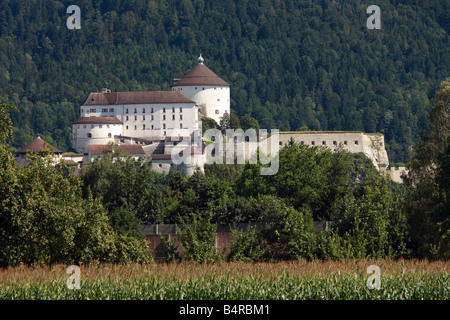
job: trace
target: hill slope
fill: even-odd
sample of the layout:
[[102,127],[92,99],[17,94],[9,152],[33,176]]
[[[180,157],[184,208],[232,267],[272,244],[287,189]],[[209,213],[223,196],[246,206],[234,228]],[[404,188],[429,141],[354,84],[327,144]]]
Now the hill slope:
[[63,150],[69,150],[71,145],[71,123],[79,115],[79,107],[90,93],[106,86],[114,91],[169,90],[171,78],[180,77],[195,65],[198,54],[202,51],[206,65],[232,85],[232,109],[239,116],[249,113],[259,121],[261,127],[294,130],[302,126],[315,130],[359,130],[384,133],[390,161],[405,162],[407,148],[418,139],[418,134],[426,125],[426,116],[440,82],[450,74],[449,33],[449,1],[431,0],[376,1],[381,9],[382,30],[367,30],[366,1],[224,0],[132,0],[77,1],[82,15],[81,30],[68,30],[66,26],[68,1],[3,0],[0,4],[0,88],[19,108],[21,112],[12,114],[15,130],[15,146],[20,147],[32,140],[38,132],[50,143]]

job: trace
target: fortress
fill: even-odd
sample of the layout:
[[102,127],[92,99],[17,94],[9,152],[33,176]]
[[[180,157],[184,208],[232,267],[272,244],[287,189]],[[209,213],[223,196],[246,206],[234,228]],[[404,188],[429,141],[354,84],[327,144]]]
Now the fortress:
[[[198,169],[202,170],[206,162],[205,143],[202,138],[201,123],[202,118],[209,117],[219,123],[222,116],[230,113],[230,84],[223,80],[205,65],[201,54],[197,60],[197,65],[182,78],[172,80],[171,91],[115,92],[105,88],[100,92],[91,93],[80,108],[80,116],[73,124],[73,148],[79,153],[58,155],[71,163],[80,163],[90,162],[104,152],[113,152],[115,148],[120,148],[129,153],[134,159],[144,157],[150,162],[153,169],[159,172],[167,172],[171,170],[179,170],[188,176]],[[291,139],[300,144],[333,148],[339,145],[351,152],[365,154],[380,171],[389,173],[395,182],[401,182],[400,175],[406,168],[399,168],[401,172],[386,169],[389,165],[383,134],[372,134],[360,132],[317,132],[303,131],[301,132],[280,132],[278,143],[280,148],[289,143]],[[191,159],[189,164],[174,164],[171,155],[174,150],[181,153],[189,151]],[[21,149],[17,156],[23,161],[24,151],[28,150],[28,146]],[[246,154],[247,159],[252,155]]]

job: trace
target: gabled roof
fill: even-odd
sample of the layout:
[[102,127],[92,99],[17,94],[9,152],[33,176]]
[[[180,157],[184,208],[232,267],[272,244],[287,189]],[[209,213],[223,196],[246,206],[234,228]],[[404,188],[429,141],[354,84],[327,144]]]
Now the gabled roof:
[[113,92],[91,93],[85,102],[83,106],[108,105],[122,105],[145,104],[174,104],[181,103],[194,104],[196,103],[179,92],[175,91],[145,91],[143,92]]
[[[145,153],[141,145],[126,145],[124,144],[119,146],[115,146],[115,149],[120,149],[123,151],[132,155],[137,155],[139,154],[144,155]],[[105,152],[111,152],[111,145],[89,145],[88,147],[90,155],[100,155],[104,153]]]
[[193,86],[197,85],[220,86],[230,86],[230,84],[225,81],[218,76],[206,66],[202,63],[200,63],[186,74],[182,79],[178,80],[179,79],[174,79],[171,86]]
[[25,154],[29,151],[36,153],[42,152],[45,150],[43,149],[48,149],[54,153],[63,153],[62,151],[56,148],[49,144],[41,138],[38,135],[38,137],[31,142],[31,143],[15,152],[17,153],[15,154]]
[[77,119],[73,124],[123,124],[122,121],[121,121],[115,117],[81,117]]

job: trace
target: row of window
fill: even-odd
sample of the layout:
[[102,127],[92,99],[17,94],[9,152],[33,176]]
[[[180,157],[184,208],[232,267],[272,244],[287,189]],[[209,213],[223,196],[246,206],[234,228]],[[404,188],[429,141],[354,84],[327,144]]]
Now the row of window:
[[[101,111],[103,113],[113,113],[115,112],[114,108],[102,108]],[[88,110],[85,110],[89,113],[96,113],[97,111],[97,109],[96,108],[92,108]],[[176,108],[174,107],[172,107],[172,113],[174,113],[176,112]],[[181,106],[179,109],[179,113],[181,113],[183,112],[183,108]],[[130,113],[129,110],[129,108],[126,108],[125,111],[126,114]],[[142,108],[142,113],[146,113],[146,108]],[[154,113],[154,108],[150,108],[150,113]],[[165,106],[162,110],[163,113],[166,113],[166,109]],[[134,113],[136,113],[138,112],[138,108],[134,108]]]
[[[181,113],[179,116],[179,120],[183,120],[183,116]],[[176,117],[173,113],[172,118],[172,120],[176,120]],[[163,115],[162,120],[167,120],[166,117],[166,115]],[[134,121],[136,121],[138,120],[138,116],[134,116]],[[142,120],[144,121],[146,120],[146,116],[144,114]],[[154,119],[154,115],[151,115],[151,121],[155,120]],[[129,116],[126,116],[125,121],[129,121]]]
[[[144,123],[142,126],[142,130],[146,130],[146,126]],[[179,125],[180,130],[181,129],[183,129],[183,126],[181,122]],[[136,124],[134,127],[134,130],[138,130],[138,126]],[[163,129],[167,129],[167,128],[166,124],[163,124]],[[151,125],[151,130],[154,130],[154,125]],[[126,129],[127,130],[129,130],[129,126],[127,124]]]
[[[91,123],[90,128],[95,128],[96,125],[92,124]],[[85,123],[83,126],[82,124],[82,128],[85,128],[83,129],[87,128],[87,126]],[[109,126],[117,126],[115,125],[111,125],[107,124],[106,127],[109,128],[111,127]],[[99,124],[98,126],[99,128],[103,128],[103,125]],[[77,125],[79,126],[76,128],[80,129],[81,127],[81,125]]]
[[[176,113],[176,108],[174,107],[171,108],[172,113]],[[183,108],[181,106],[179,109],[179,113],[181,113],[183,112]],[[166,113],[166,109],[164,106],[162,109],[163,114],[164,113]],[[129,112],[129,108],[126,108],[125,111],[126,114],[130,113]],[[146,113],[146,108],[143,108],[142,111],[142,113]],[[150,111],[150,113],[154,113],[154,108],[151,108]],[[134,108],[134,113],[137,113],[137,108]]]
[[[336,146],[338,145],[338,142],[334,140],[332,144]],[[360,141],[356,140],[354,142],[355,145],[358,145]],[[315,141],[311,141],[311,145],[316,145],[316,142]],[[327,142],[326,141],[322,141],[322,145],[327,145]],[[348,145],[348,141],[344,141],[343,143],[344,145]],[[300,144],[303,145],[306,143],[304,141],[300,141]],[[279,142],[280,146],[283,145],[283,142],[279,141],[281,142]]]
[[[92,134],[91,133],[87,133],[87,138],[92,138]],[[110,133],[108,133],[108,138],[112,138],[112,134]]]

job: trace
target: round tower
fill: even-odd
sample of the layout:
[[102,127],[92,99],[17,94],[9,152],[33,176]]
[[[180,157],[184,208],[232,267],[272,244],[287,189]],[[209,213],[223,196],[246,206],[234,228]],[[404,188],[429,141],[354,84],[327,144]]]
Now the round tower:
[[172,90],[180,92],[188,98],[195,102],[199,108],[200,117],[208,117],[213,119],[218,123],[220,122],[220,118],[226,113],[230,114],[230,84],[229,84],[218,76],[204,64],[204,58],[200,55],[197,60],[198,64],[181,79],[174,79],[172,82]]

